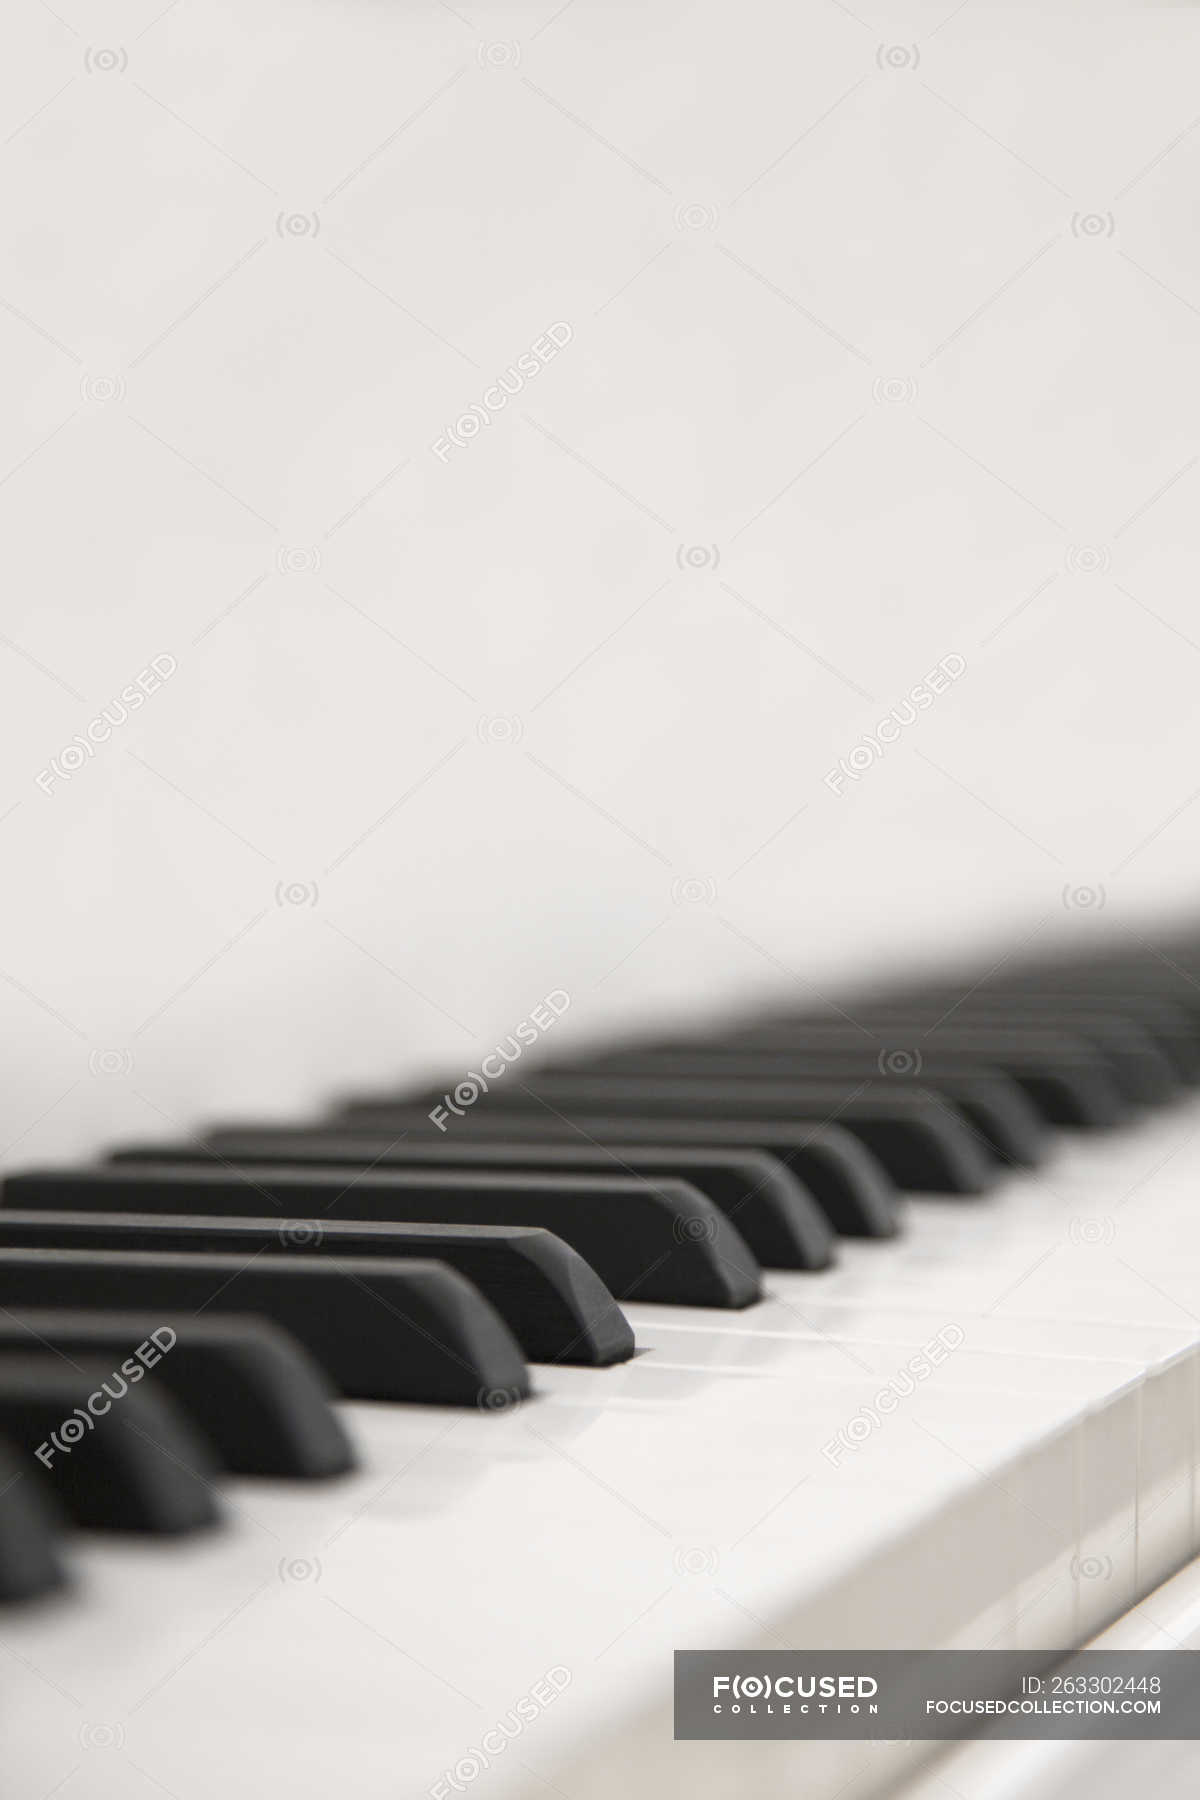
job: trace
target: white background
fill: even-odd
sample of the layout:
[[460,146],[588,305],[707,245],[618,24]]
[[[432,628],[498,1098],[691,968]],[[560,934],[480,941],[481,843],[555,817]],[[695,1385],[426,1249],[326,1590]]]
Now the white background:
[[[822,994],[849,974],[1008,937],[1134,930],[1189,894],[1195,845],[1200,342],[1200,18],[1193,4],[588,0],[502,5],[431,0],[8,0],[0,72],[0,573],[2,1150],[15,1163],[239,1113],[285,1111],[436,1065],[460,1071],[554,987],[571,992],[570,1029],[589,1034],[769,993]],[[823,778],[946,655],[967,669],[840,797]],[[573,338],[467,445],[442,460],[434,443],[557,321]],[[163,654],[178,672],[72,776],[37,782],[109,700]]]

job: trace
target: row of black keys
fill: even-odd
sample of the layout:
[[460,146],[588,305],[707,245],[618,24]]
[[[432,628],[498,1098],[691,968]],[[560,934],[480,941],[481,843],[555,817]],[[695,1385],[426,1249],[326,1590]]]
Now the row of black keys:
[[889,1237],[897,1228],[897,1190],[982,1195],[1004,1169],[1036,1167],[1057,1128],[1107,1129],[1200,1083],[1200,965],[1185,946],[1139,958],[1052,968],[872,1001],[828,1018],[783,1016],[712,1038],[623,1049],[573,1066],[516,1069],[461,1117],[438,1108],[440,1094],[358,1100],[321,1127],[222,1130],[186,1146],[120,1150],[106,1166],[16,1174],[4,1183],[0,1223],[0,1599],[42,1591],[61,1575],[52,1495],[77,1525],[178,1532],[213,1522],[216,1471],[308,1478],[346,1471],[355,1459],[330,1397],[504,1407],[530,1392],[527,1360],[607,1365],[630,1357],[635,1342],[619,1300],[740,1308],[759,1298],[763,1266],[816,1271],[832,1263],[838,1236]]

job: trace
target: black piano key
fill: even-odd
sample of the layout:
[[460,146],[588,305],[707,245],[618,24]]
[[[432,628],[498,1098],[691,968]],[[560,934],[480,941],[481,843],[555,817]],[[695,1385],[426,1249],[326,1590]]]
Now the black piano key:
[[815,1021],[760,1024],[722,1042],[720,1052],[799,1058],[798,1067],[806,1070],[827,1058],[829,1069],[838,1073],[877,1073],[891,1053],[920,1059],[922,1075],[927,1062],[937,1073],[948,1060],[963,1069],[981,1065],[998,1067],[1022,1089],[1047,1123],[1069,1128],[1108,1129],[1124,1122],[1131,1112],[1106,1062],[1096,1050],[1080,1040],[1047,1030],[943,1024],[932,1032],[928,1015],[915,1019],[899,1014],[890,1024],[884,1014],[871,1027],[871,1033],[838,1023]]
[[220,1516],[214,1488],[215,1467],[209,1447],[165,1391],[133,1387],[105,1360],[88,1360],[75,1367],[49,1352],[0,1355],[0,1434],[34,1462],[34,1466],[75,1524],[94,1529],[163,1534],[185,1533],[215,1524]]
[[[837,1234],[852,1237],[892,1237],[900,1227],[899,1198],[894,1182],[879,1160],[853,1135],[840,1127],[805,1123],[793,1127],[776,1120],[754,1122],[588,1115],[577,1120],[556,1111],[493,1112],[485,1119],[476,1117],[478,1107],[456,1123],[456,1141],[501,1140],[517,1145],[578,1144],[662,1149],[713,1150],[749,1149],[778,1159],[802,1181]],[[388,1106],[391,1135],[441,1145],[445,1140],[430,1121],[427,1108]]]
[[[939,1095],[961,1113],[990,1158],[1001,1166],[1013,1169],[1036,1168],[1045,1161],[1050,1140],[1038,1113],[1018,1084],[1000,1071],[983,1066],[971,1071],[932,1072],[927,1081],[923,1070],[918,1084]],[[894,1079],[889,1071],[884,1080]]]
[[[1087,997],[1089,1005],[1108,1004],[1113,1012],[1129,1018],[1146,1031],[1170,1062],[1177,1079],[1185,1089],[1200,1085],[1200,1016],[1193,1016],[1185,1006],[1164,996],[1130,996],[1098,990]],[[1073,1003],[1079,1005],[1079,996],[1072,996]]]
[[152,1373],[153,1383],[165,1386],[210,1442],[224,1469],[241,1474],[308,1479],[341,1475],[357,1466],[353,1447],[331,1402],[335,1395],[323,1372],[295,1338],[266,1320],[225,1314],[179,1317],[167,1342],[159,1315],[143,1313],[44,1310],[0,1313],[0,1354],[43,1350],[58,1354],[68,1365],[103,1357],[135,1382]]
[[262,1216],[275,1204],[291,1219],[541,1227],[573,1247],[616,1298],[738,1308],[759,1298],[762,1270],[733,1224],[685,1181],[536,1176],[315,1167],[228,1169],[122,1164],[88,1169],[27,1173],[5,1180],[3,1206]]
[[883,1163],[853,1133],[838,1126],[808,1125],[798,1134],[775,1135],[772,1128],[763,1139],[765,1146],[805,1181],[836,1233],[844,1237],[888,1238],[901,1230],[901,1195]]
[[[284,1253],[297,1256],[419,1259],[441,1261],[475,1285],[505,1321],[529,1360],[601,1365],[629,1359],[635,1350],[633,1333],[611,1294],[583,1258],[549,1232],[521,1227],[451,1226],[381,1222],[368,1225],[334,1218],[283,1224],[276,1218],[96,1211],[19,1210],[6,1202],[0,1209],[0,1247],[192,1252],[249,1256]],[[54,1187],[52,1178],[40,1185],[42,1199]]]
[[[909,1068],[907,1064],[897,1070],[885,1067],[886,1080],[910,1087],[917,1081],[929,1091],[941,1095],[961,1112],[993,1160],[1012,1167],[1035,1167],[1044,1160],[1048,1140],[1039,1115],[1018,1085],[1000,1071],[980,1065],[968,1070]],[[571,1064],[571,1075],[595,1073],[680,1081],[702,1080],[741,1083],[765,1081],[777,1085],[859,1077],[874,1081],[882,1071],[879,1056],[848,1071],[825,1066],[815,1056],[806,1068],[799,1069],[782,1058],[756,1061],[743,1057],[682,1049],[606,1058],[592,1069],[585,1065]]]
[[[586,1127],[590,1115],[614,1115],[724,1121],[774,1118],[789,1123],[837,1123],[861,1138],[901,1188],[961,1194],[983,1193],[992,1185],[992,1169],[987,1154],[953,1106],[917,1088],[888,1089],[883,1081],[774,1084],[672,1081],[622,1076],[560,1077],[540,1070],[536,1076],[494,1092],[471,1109],[490,1124],[507,1111],[536,1112],[552,1107]],[[348,1106],[341,1118],[354,1128],[387,1130],[390,1104],[367,1101]]]
[[1067,970],[1059,984],[1066,993],[1082,992],[1099,997],[1111,995],[1115,1004],[1125,1004],[1130,998],[1169,1003],[1176,1017],[1185,1019],[1200,1060],[1200,963],[1189,963],[1185,955],[1177,961],[1173,952],[1165,959],[1156,957],[1150,965],[1119,978],[1106,968],[1083,973]]
[[[1063,1016],[1101,1012],[1127,1020],[1144,1031],[1167,1058],[1178,1081],[1189,1087],[1200,1083],[1200,989],[1193,990],[1190,1004],[1177,993],[1178,983],[1167,969],[1165,985],[1155,976],[1149,986],[1129,987],[1096,971],[1075,980],[1068,971],[1049,969],[1038,974],[986,980],[970,998],[981,1007],[996,1001],[1017,1011],[1024,1003],[1027,1016]],[[952,992],[944,1004],[951,1005],[955,996]]]
[[[1135,1106],[1152,1106],[1167,1102],[1178,1095],[1182,1086],[1168,1056],[1138,1022],[1084,1003],[1068,1009],[1052,996],[1029,994],[1010,1001],[1001,996],[973,995],[959,1007],[954,1016],[962,1023],[986,1031],[989,1026],[1017,1025],[1028,1029],[1045,1022],[1091,1046],[1104,1060],[1123,1098]],[[937,1028],[930,1030],[930,1048],[937,1044]],[[926,1024],[933,1024],[927,1013]]]
[[834,1259],[834,1236],[826,1217],[801,1180],[776,1157],[752,1151],[687,1150],[638,1145],[515,1143],[501,1139],[436,1142],[307,1130],[241,1127],[211,1133],[204,1144],[123,1148],[111,1154],[111,1162],[206,1163],[247,1166],[257,1163],[363,1166],[384,1169],[574,1175],[605,1174],[643,1178],[673,1177],[689,1181],[734,1223],[762,1265],[790,1269],[823,1269]]
[[519,1398],[530,1392],[527,1366],[513,1337],[492,1307],[468,1282],[444,1265],[379,1259],[307,1259],[283,1255],[259,1256],[0,1249],[0,1308],[19,1310],[78,1308],[160,1312],[163,1323],[178,1331],[181,1317],[207,1310],[264,1315],[294,1334],[325,1369],[343,1394],[353,1398],[477,1405],[495,1392]]
[[10,1443],[0,1441],[0,1604],[28,1601],[59,1589],[67,1580],[60,1554],[63,1518],[55,1501]]

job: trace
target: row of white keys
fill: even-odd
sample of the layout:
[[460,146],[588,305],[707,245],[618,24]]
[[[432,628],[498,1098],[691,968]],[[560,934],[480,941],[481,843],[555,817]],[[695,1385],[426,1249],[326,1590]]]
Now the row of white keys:
[[[1055,1800],[1125,1800],[1136,1791],[1153,1794],[1156,1800],[1192,1800],[1196,1790],[1197,1746],[1195,1740],[1129,1741],[1069,1739],[1054,1741],[980,1740],[941,1747],[928,1768],[904,1785],[901,1800]],[[1200,1563],[1195,1560],[1087,1645],[1088,1649],[1118,1651],[1200,1651]]]

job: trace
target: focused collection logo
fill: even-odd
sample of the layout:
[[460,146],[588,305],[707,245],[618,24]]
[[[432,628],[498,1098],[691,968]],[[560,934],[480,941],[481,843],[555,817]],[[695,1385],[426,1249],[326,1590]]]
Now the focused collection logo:
[[717,1675],[712,1678],[713,1713],[740,1713],[745,1706],[752,1713],[762,1709],[769,1713],[779,1709],[782,1713],[818,1711],[823,1713],[848,1711],[878,1713],[878,1705],[862,1706],[862,1702],[871,1701],[878,1691],[878,1683],[874,1677],[863,1673],[818,1674],[809,1672],[774,1675],[763,1673]]

